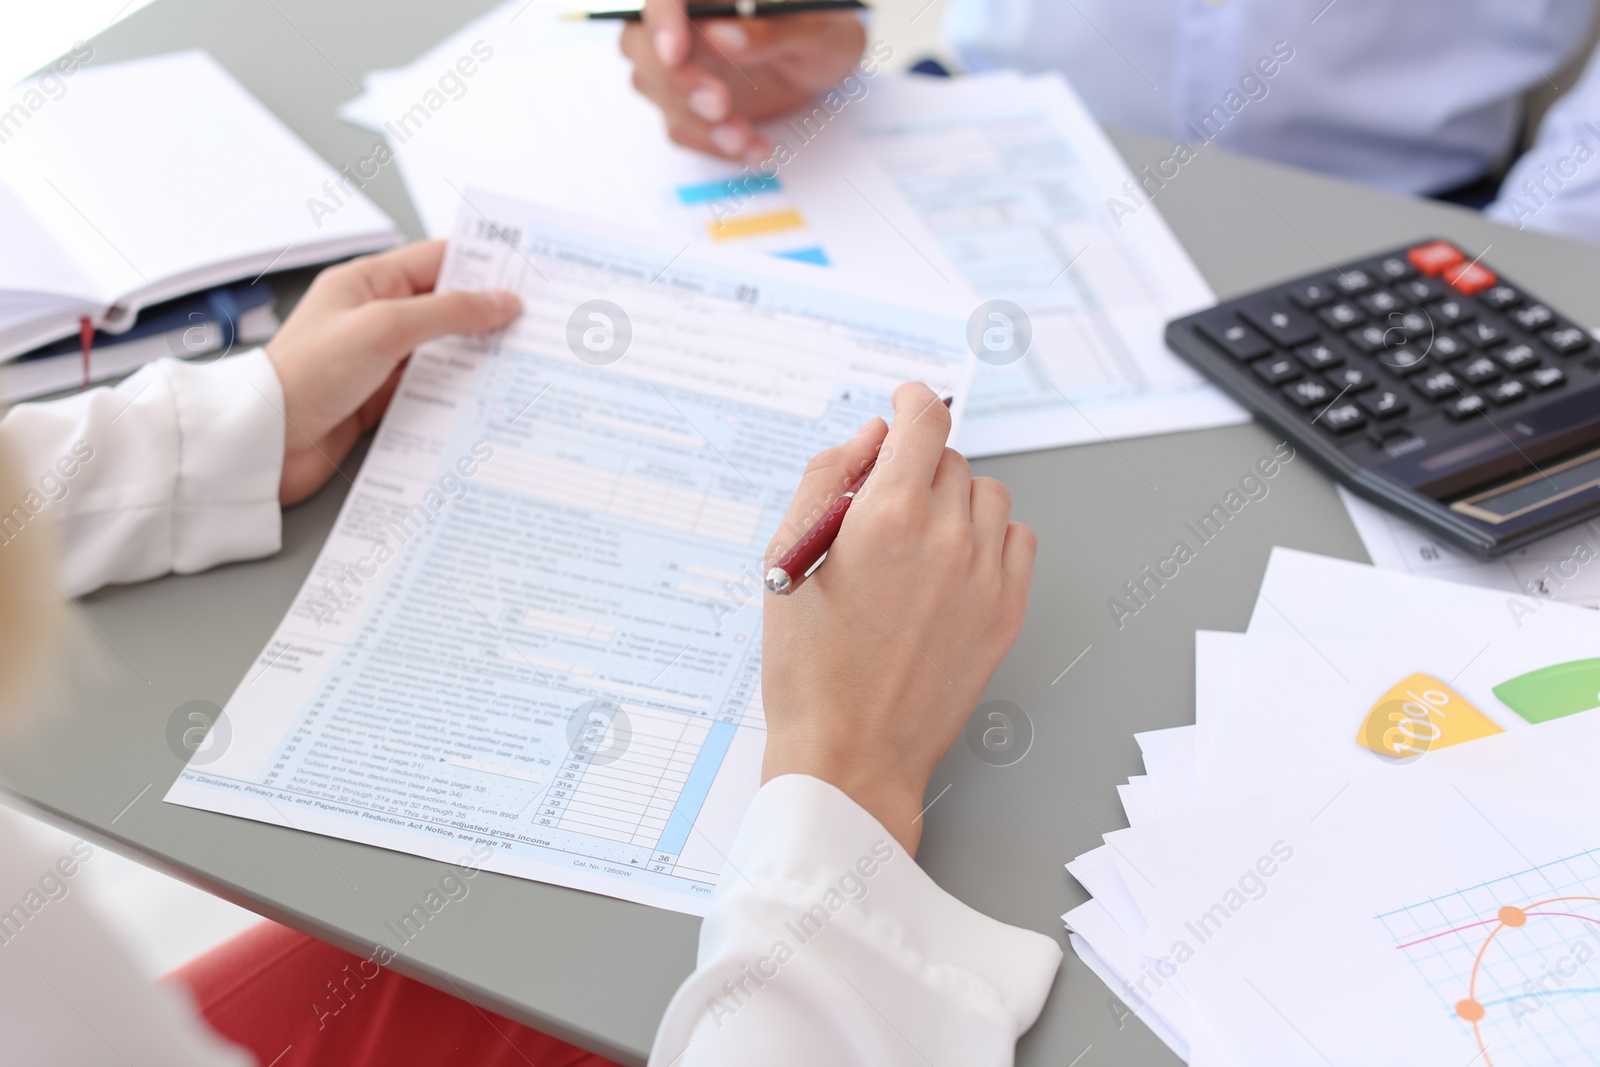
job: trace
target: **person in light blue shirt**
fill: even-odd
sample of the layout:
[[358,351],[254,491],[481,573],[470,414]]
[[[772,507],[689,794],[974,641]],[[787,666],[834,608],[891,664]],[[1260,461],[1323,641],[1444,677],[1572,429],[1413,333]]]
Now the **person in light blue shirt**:
[[[1600,240],[1600,65],[1594,65],[1548,112],[1530,149],[1521,155],[1528,93],[1547,84],[1586,47],[1598,4],[1594,0],[951,0],[946,31],[956,53],[969,70],[1057,71],[1066,76],[1101,123],[1167,138],[1193,151],[1205,143],[1402,193],[1442,197],[1482,207],[1503,222]],[[679,143],[750,163],[763,158],[769,147],[752,124],[785,114],[844,76],[861,57],[866,38],[856,18],[842,14],[793,15],[779,19],[706,21],[692,33],[676,0],[646,0],[644,20],[624,31],[623,50],[635,64],[634,84],[662,108],[670,133]]]

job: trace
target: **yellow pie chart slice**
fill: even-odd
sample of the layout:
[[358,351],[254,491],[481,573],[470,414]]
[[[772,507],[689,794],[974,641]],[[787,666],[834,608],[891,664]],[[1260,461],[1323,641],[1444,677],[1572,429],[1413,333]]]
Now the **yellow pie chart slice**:
[[1367,714],[1357,738],[1358,743],[1378,754],[1401,760],[1411,760],[1428,751],[1504,732],[1500,727],[1445,683],[1425,673],[1416,673],[1399,682],[1382,696]]

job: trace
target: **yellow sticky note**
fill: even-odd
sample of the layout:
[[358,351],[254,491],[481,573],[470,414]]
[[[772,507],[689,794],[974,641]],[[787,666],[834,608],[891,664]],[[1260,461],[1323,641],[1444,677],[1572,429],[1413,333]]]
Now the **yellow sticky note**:
[[1398,683],[1382,696],[1368,713],[1357,737],[1358,743],[1379,754],[1402,760],[1415,758],[1428,751],[1503,732],[1501,728],[1444,682],[1424,673],[1415,673]]

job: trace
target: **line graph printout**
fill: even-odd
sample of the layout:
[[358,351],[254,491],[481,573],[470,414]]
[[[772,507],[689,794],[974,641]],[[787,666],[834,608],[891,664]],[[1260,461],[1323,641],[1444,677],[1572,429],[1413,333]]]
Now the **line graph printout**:
[[1595,1062],[1600,1055],[1600,849],[1583,852],[1376,917],[1439,999],[1438,1010],[1449,1015],[1463,1033],[1463,1049],[1476,1052],[1486,1067],[1528,1067]]
[[[1214,296],[1156,208],[1123,188],[1134,177],[1075,95],[1058,78],[998,75],[949,79],[914,78],[884,86],[855,120],[856,136],[920,218],[947,258],[981,300],[1004,299],[1021,306],[1031,324],[1031,344],[1020,360],[1002,365],[980,364],[959,445],[968,455],[985,455],[1244,422],[1248,416],[1167,349],[1162,335],[1166,320],[1212,304]],[[1110,199],[1138,206],[1113,220]]]
[[524,295],[524,315],[498,337],[447,340],[418,349],[308,582],[221,716],[232,738],[196,753],[166,800],[455,862],[466,844],[493,846],[484,868],[695,914],[703,913],[757,779],[764,738],[760,675],[762,557],[809,457],[890,408],[890,391],[907,378],[962,390],[971,368],[960,321],[918,307],[830,289],[813,266],[694,253],[470,192],[440,278],[442,288],[509,287]]

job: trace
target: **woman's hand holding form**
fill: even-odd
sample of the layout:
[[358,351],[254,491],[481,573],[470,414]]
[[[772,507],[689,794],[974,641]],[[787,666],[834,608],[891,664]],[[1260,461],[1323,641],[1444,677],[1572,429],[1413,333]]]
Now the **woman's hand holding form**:
[[445,242],[438,239],[351,261],[322,271],[266,350],[284,391],[287,420],[280,503],[286,507],[307,498],[326,482],[362,432],[376,426],[394,393],[404,361],[419,344],[446,334],[478,334],[502,328],[513,320],[521,309],[519,297],[508,292],[433,291],[445,250]]

